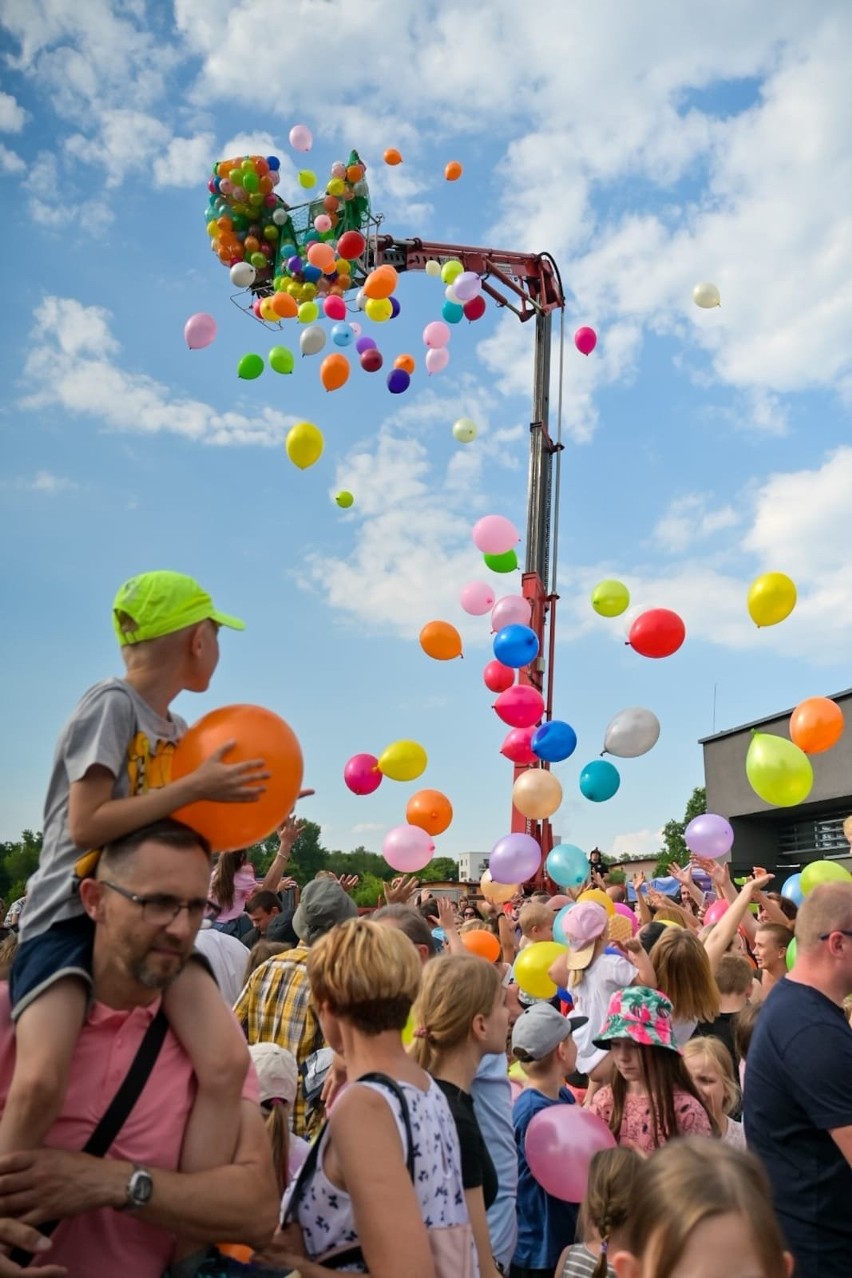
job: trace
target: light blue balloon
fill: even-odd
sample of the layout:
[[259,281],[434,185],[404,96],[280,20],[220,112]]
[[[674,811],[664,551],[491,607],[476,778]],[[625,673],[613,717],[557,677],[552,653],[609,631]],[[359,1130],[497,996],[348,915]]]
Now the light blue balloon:
[[444,301],[442,308],[442,316],[445,322],[452,324],[456,324],[460,322],[464,316],[464,309],[462,305],[453,302],[448,299]]
[[350,345],[354,339],[354,333],[350,325],[345,323],[338,323],[333,326],[331,330],[331,335],[333,343],[341,348]]
[[553,925],[553,936],[556,941],[567,944],[568,940],[563,931],[563,923],[568,914],[575,906],[577,902],[571,902],[560,909],[554,918]]
[[560,886],[566,888],[578,888],[589,878],[589,864],[585,853],[577,845],[559,844],[551,850],[546,860],[545,867],[550,878]]
[[585,767],[580,775],[579,786],[581,793],[589,800],[595,802],[603,802],[613,797],[620,787],[620,774],[613,764],[605,760],[594,760]]
[[803,904],[805,897],[801,885],[801,873],[795,873],[786,879],[780,890],[782,897],[794,903],[797,907]]

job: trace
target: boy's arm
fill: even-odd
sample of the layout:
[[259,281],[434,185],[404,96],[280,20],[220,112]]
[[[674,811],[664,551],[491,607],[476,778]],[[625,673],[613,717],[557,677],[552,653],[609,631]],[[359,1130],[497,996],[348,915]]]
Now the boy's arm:
[[616,947],[621,949],[627,958],[637,968],[637,975],[633,983],[648,986],[652,988],[656,988],[656,975],[652,961],[644,949],[638,937],[632,937]]

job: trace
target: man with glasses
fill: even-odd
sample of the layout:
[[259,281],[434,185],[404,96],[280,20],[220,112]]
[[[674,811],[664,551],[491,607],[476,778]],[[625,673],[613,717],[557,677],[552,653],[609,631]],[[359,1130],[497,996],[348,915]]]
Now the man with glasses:
[[796,1262],[796,1278],[847,1278],[852,1262],[852,1032],[842,1009],[843,1000],[852,990],[852,883],[836,882],[814,887],[799,910],[796,923],[796,959],[792,971],[771,990],[760,1013],[749,1050],[744,1099],[744,1118],[747,1143],[763,1159],[772,1184],[775,1209]]
[[[178,822],[164,819],[105,847],[94,878],[85,880],[80,888],[83,906],[94,923],[92,966],[93,996],[73,1056],[61,1115],[47,1135],[48,1147],[0,1157],[0,1218],[31,1214],[37,1222],[59,1220],[44,1273],[54,1274],[53,1265],[65,1265],[74,1276],[121,1274],[123,1278],[157,1278],[171,1261],[176,1232],[197,1241],[223,1239],[261,1247],[270,1238],[277,1222],[278,1202],[269,1146],[257,1103],[256,1078],[248,1076],[239,1105],[239,1136],[234,1157],[205,1172],[177,1172],[195,1089],[192,1062],[178,1039],[168,1030],[143,1088],[103,1159],[80,1152],[127,1076],[145,1034],[158,1012],[163,994],[189,962],[201,921],[217,912],[207,899],[210,870],[210,850],[199,836]],[[0,986],[0,1102],[4,1102],[14,1064],[15,1042],[7,986]],[[24,1272],[11,1267],[0,1257],[0,1274]],[[9,1226],[0,1219],[0,1242],[9,1236]]]

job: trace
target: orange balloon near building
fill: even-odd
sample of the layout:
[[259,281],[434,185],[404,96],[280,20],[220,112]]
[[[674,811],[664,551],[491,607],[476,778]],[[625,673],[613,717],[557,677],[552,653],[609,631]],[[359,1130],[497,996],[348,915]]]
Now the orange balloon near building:
[[453,817],[453,809],[449,799],[441,792],[430,788],[416,792],[409,800],[406,809],[406,820],[408,824],[418,826],[433,836],[443,833],[451,824]]
[[243,849],[265,838],[281,825],[292,809],[301,788],[303,769],[302,753],[297,738],[287,723],[273,712],[258,706],[240,704],[218,708],[194,724],[177,745],[172,761],[171,776],[174,781],[194,771],[219,748],[231,741],[235,743],[223,760],[227,765],[256,759],[262,760],[269,779],[261,783],[265,789],[256,802],[229,802],[199,801],[173,812],[174,818],[185,823],[206,838],[215,852]]
[[327,391],[333,391],[340,388],[347,382],[350,372],[350,365],[345,355],[339,354],[331,354],[325,358],[321,366],[320,373],[321,382]]
[[419,638],[422,649],[429,656],[436,660],[451,660],[462,655],[462,639],[456,628],[449,623],[442,621],[431,621],[422,628]]
[[463,168],[461,164],[457,161],[450,161],[445,167],[444,174],[446,181],[456,181],[462,176]]
[[392,147],[385,150],[383,157],[385,163],[390,166],[396,166],[402,163],[402,155],[398,149]]
[[493,933],[482,928],[477,928],[461,934],[461,940],[467,951],[492,963],[499,959],[501,952],[501,947],[498,939]]
[[794,710],[790,720],[790,739],[806,754],[822,753],[836,745],[844,731],[844,715],[837,703],[826,697],[811,697],[801,702]]
[[377,300],[389,299],[395,290],[398,282],[398,275],[395,269],[388,265],[382,265],[369,274],[365,282],[363,290],[366,297]]

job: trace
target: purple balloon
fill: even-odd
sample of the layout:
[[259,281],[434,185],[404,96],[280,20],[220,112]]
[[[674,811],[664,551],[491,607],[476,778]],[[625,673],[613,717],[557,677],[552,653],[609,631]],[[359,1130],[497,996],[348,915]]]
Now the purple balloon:
[[296,255],[289,258],[287,264],[287,268],[292,275],[301,272],[304,264],[300,256]]
[[399,315],[401,307],[399,302],[395,296],[393,296],[389,299],[392,307],[391,319],[395,318]]
[[705,813],[696,817],[687,825],[684,836],[687,847],[692,853],[705,858],[718,859],[728,854],[733,846],[734,832],[727,819],[717,814]]
[[364,336],[358,338],[355,344],[355,348],[359,354],[363,354],[365,350],[373,349],[377,349],[377,344],[375,340],[368,336]]
[[389,374],[387,380],[387,384],[389,391],[393,394],[400,394],[407,390],[410,384],[411,379],[409,374],[404,369],[394,369]]
[[518,884],[526,881],[532,877],[540,867],[542,854],[540,845],[532,836],[520,833],[510,833],[499,840],[492,848],[489,859],[489,871],[494,882],[506,884]]

